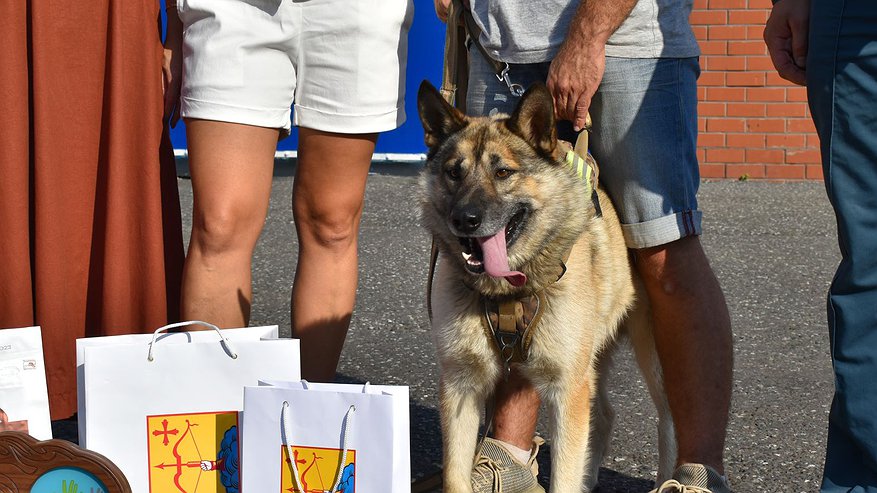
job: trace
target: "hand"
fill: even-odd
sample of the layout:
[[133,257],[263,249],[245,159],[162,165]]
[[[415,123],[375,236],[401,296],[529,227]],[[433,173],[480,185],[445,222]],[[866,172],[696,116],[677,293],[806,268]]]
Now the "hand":
[[164,113],[162,118],[166,121],[171,118],[171,128],[179,122],[179,103],[181,86],[182,66],[182,24],[175,9],[168,9],[168,30],[163,52],[162,69],[162,84],[164,96]]
[[434,0],[435,9],[437,17],[443,22],[447,22],[447,21],[451,0]]
[[575,131],[580,131],[585,128],[590,102],[602,79],[605,68],[605,45],[601,44],[584,46],[576,44],[564,43],[560,50],[551,63],[547,80],[547,86],[554,99],[556,117],[560,120],[570,120],[573,124]]
[[781,77],[796,84],[805,85],[806,81],[806,59],[808,47],[809,13],[810,0],[779,0],[774,6],[765,27],[764,34],[764,39],[774,66]]

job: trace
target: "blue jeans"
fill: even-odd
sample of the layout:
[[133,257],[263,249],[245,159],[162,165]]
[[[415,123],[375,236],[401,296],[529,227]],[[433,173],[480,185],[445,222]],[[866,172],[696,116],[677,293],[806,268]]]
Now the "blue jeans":
[[[595,127],[588,143],[599,167],[599,181],[612,199],[619,216],[627,246],[631,248],[644,248],[663,245],[684,237],[701,234],[701,215],[696,196],[699,184],[699,170],[696,156],[697,116],[696,82],[700,72],[698,58],[681,58],[643,59],[608,57],[603,79],[589,109]],[[467,110],[474,115],[512,114],[519,100],[496,77],[477,49],[471,47]],[[512,64],[509,74],[512,81],[526,87],[536,82],[545,82],[550,63]],[[575,136],[569,122],[559,122],[559,138],[575,142]]]
[[831,286],[828,298],[828,322],[835,381],[835,392],[830,413],[824,476],[821,491],[825,493],[848,492],[877,492],[877,7],[873,0],[812,0],[807,76],[809,102],[820,139],[826,189],[837,218],[838,236],[842,259]]

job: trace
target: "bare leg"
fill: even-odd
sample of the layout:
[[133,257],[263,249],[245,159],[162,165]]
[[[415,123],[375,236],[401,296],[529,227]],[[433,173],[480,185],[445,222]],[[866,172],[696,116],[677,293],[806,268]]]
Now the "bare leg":
[[524,450],[528,450],[532,448],[538,418],[540,399],[536,390],[529,381],[513,368],[508,380],[502,380],[496,389],[493,420],[493,438],[506,442]]
[[336,134],[300,128],[298,166],[294,184],[293,209],[299,244],[299,252],[292,293],[292,319],[293,335],[302,341],[302,378],[325,383],[333,380],[353,310],[358,277],[357,241],[367,176],[377,134],[352,135]]
[[644,283],[651,303],[656,346],[663,370],[665,384],[678,442],[677,465],[684,463],[699,463],[708,465],[723,474],[723,450],[731,395],[733,360],[730,321],[723,294],[697,237],[688,237],[663,246],[636,251],[636,266]]
[[232,123],[203,120],[186,120],[193,191],[193,226],[182,280],[181,313],[183,320],[202,320],[224,327],[241,327],[248,325],[252,301],[251,266],[252,254],[267,214],[278,130]]

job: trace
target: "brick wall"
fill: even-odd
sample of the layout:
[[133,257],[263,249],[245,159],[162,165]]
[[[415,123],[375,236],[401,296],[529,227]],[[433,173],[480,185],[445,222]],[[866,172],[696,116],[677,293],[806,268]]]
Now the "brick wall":
[[763,29],[771,8],[771,0],[696,0],[690,20],[702,50],[701,64],[702,70],[698,86],[699,116],[698,156],[702,178],[763,179],[787,180],[822,179],[818,141],[807,104],[805,88],[794,85],[780,78],[775,72],[763,41]]

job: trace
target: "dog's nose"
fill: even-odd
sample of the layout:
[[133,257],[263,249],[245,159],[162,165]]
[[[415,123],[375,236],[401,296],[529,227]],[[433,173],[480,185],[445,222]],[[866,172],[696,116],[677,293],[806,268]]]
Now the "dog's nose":
[[474,233],[480,226],[482,219],[479,209],[471,205],[457,208],[453,211],[451,219],[454,227],[457,230],[461,233],[468,234]]

